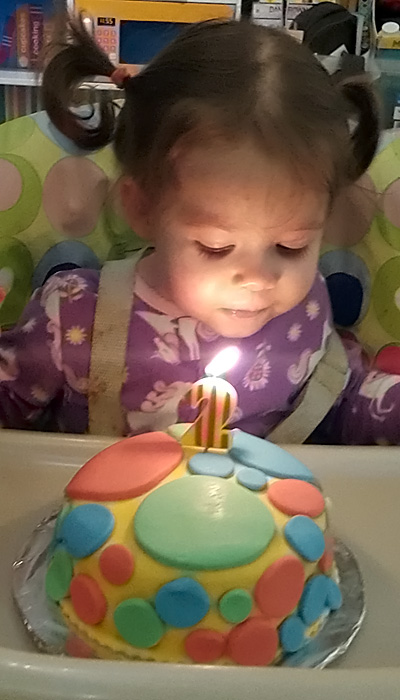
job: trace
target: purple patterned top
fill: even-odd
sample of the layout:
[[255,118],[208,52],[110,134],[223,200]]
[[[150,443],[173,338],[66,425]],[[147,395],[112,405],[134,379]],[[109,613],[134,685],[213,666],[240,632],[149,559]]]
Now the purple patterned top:
[[[172,423],[193,420],[196,412],[180,402],[191,384],[203,376],[205,366],[224,346],[236,344],[241,352],[240,361],[226,376],[238,391],[238,407],[230,425],[263,437],[287,415],[323,354],[332,326],[330,305],[325,283],[319,273],[307,297],[292,310],[272,320],[254,335],[236,341],[219,336],[194,318],[176,314],[138,278],[130,321],[126,362],[126,377],[121,396],[126,415],[126,435],[167,428]],[[0,336],[0,422],[3,427],[52,429],[65,432],[85,433],[88,426],[88,393],[91,340],[99,277],[99,273],[90,269],[55,274],[33,296],[16,327]],[[324,442],[348,444],[400,444],[400,377],[369,370],[363,361],[360,347],[352,341],[344,340],[351,368],[346,388],[318,431]]]

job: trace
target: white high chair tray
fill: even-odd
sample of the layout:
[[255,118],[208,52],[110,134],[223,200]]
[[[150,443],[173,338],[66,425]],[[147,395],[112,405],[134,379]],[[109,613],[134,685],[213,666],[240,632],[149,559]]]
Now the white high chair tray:
[[303,446],[289,449],[321,479],[326,494],[332,498],[332,524],[334,532],[349,546],[357,557],[365,580],[367,601],[367,615],[361,631],[346,654],[335,666],[323,671],[279,668],[272,669],[198,666],[176,666],[167,664],[93,661],[50,656],[36,653],[13,606],[10,590],[11,565],[35,525],[59,503],[64,487],[78,467],[112,441],[107,439],[36,434],[13,431],[0,432],[0,700],[142,700],[198,700],[208,698],[223,700],[287,700],[292,697],[297,699],[352,700],[398,700],[400,696],[400,566],[399,545],[400,519],[400,448],[346,448]]

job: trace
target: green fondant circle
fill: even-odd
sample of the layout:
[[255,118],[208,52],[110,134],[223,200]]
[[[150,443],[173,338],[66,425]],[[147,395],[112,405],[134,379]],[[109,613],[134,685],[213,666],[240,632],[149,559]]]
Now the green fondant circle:
[[372,290],[372,298],[377,318],[381,326],[390,336],[396,340],[400,340],[400,310],[396,304],[395,297],[400,287],[400,256],[389,260],[380,268],[376,274]]
[[164,626],[151,604],[147,601],[137,598],[132,598],[124,601],[119,604],[114,613],[114,621],[118,631],[122,638],[130,644],[139,648],[150,648],[159,642],[164,633]]
[[63,599],[68,593],[73,573],[73,564],[72,559],[68,553],[64,548],[59,548],[54,554],[49,565],[46,575],[45,587],[47,595],[53,600],[57,602]]
[[2,154],[2,159],[7,161],[14,165],[18,170],[22,178],[22,190],[19,198],[15,205],[6,210],[0,212],[0,228],[2,235],[6,235],[8,238],[25,230],[33,223],[40,209],[42,188],[40,179],[38,174],[31,164],[23,157],[15,155],[6,155]]
[[253,603],[250,593],[242,589],[233,589],[223,595],[219,602],[219,610],[224,619],[231,623],[236,624],[245,620],[249,615],[251,611]]
[[164,564],[184,569],[211,570],[230,568],[253,562],[266,549],[274,533],[274,520],[267,508],[257,496],[234,483],[216,477],[196,476],[178,480],[165,484],[153,492],[141,503],[134,520],[135,536],[140,546],[151,556]]

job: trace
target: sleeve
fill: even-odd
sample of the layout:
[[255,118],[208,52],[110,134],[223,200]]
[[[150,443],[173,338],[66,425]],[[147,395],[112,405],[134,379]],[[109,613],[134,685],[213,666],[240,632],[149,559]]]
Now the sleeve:
[[362,348],[352,337],[342,338],[346,350],[349,362],[349,376],[346,386],[338,400],[314,434],[312,441],[321,442],[328,444],[359,445],[400,445],[400,375],[393,375],[385,373],[371,367],[370,362],[363,354]]
[[[53,429],[61,424],[56,413],[62,412],[64,404],[69,401],[72,414],[77,407],[76,397],[87,404],[87,385],[90,357],[91,324],[93,320],[97,288],[92,291],[84,275],[69,272],[53,275],[43,287],[35,292],[16,326],[0,335],[0,428],[31,429]],[[90,316],[87,334],[82,327],[82,313]]]

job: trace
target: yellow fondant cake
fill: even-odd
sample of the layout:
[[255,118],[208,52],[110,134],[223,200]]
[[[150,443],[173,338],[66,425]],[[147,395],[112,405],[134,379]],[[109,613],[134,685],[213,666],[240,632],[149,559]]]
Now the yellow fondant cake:
[[79,470],[67,487],[65,504],[58,517],[48,561],[46,581],[47,595],[58,604],[70,631],[65,650],[72,655],[194,663],[210,663],[266,666],[299,649],[317,632],[325,616],[342,605],[333,555],[333,543],[327,533],[326,502],[312,473],[293,457],[273,444],[234,429],[230,434],[229,450],[207,450],[184,445],[173,434],[151,433],[123,440],[100,453]]

